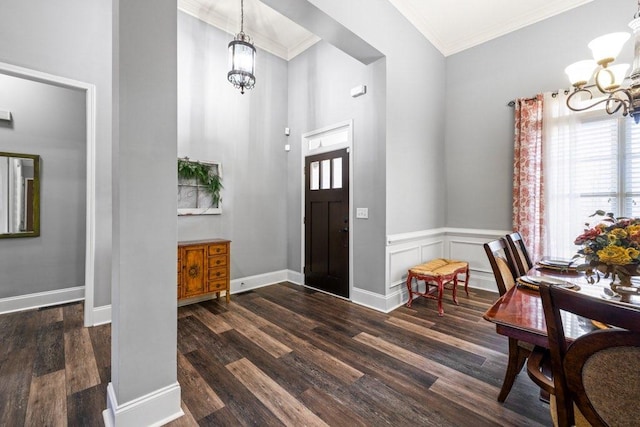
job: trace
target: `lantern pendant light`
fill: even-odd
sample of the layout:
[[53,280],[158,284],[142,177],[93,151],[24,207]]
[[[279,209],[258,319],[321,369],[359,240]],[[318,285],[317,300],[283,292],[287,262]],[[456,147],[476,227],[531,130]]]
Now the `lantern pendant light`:
[[244,0],[241,0],[241,26],[240,31],[228,45],[229,53],[229,66],[230,70],[227,75],[228,81],[234,85],[234,87],[240,89],[243,95],[246,88],[248,90],[253,88],[255,84],[255,62],[256,50],[251,42],[251,38],[243,32],[244,17],[243,6]]

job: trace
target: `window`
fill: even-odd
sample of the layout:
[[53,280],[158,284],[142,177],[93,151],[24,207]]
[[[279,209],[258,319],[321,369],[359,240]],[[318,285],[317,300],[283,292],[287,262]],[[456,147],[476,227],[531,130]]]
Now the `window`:
[[573,113],[562,113],[563,107],[555,103],[564,103],[564,98],[547,104],[545,98],[545,108],[551,106],[551,115],[545,117],[545,153],[544,168],[546,204],[546,247],[549,255],[571,258],[579,248],[572,242],[585,229],[585,223],[595,223],[597,219],[588,217],[599,209],[613,213],[617,216],[640,216],[640,127],[631,119],[615,115],[611,116],[602,111],[577,114]]
[[187,158],[178,158],[178,215],[200,215],[221,214],[221,197],[220,193],[223,187],[222,183],[221,164],[216,162],[204,162],[194,161]]

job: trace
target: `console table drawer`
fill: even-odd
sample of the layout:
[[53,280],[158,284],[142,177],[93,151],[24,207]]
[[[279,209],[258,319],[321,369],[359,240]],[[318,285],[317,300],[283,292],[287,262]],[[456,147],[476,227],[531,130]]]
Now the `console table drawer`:
[[211,292],[217,292],[221,291],[226,290],[227,283],[226,280],[222,280],[218,281],[210,281],[208,284],[208,291]]
[[226,267],[221,267],[217,268],[210,268],[208,272],[208,279],[211,280],[216,280],[224,278],[227,276],[226,269]]
[[209,258],[209,268],[213,268],[217,267],[226,266],[227,264],[227,256],[225,255],[218,255]]
[[211,244],[213,245],[209,245],[209,254],[210,256],[214,255],[225,254],[227,253],[227,245],[225,244]]

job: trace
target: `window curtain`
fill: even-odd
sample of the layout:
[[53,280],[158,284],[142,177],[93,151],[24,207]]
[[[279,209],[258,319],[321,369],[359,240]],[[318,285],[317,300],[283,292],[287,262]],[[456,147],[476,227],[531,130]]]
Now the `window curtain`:
[[513,229],[520,232],[528,249],[532,262],[538,261],[545,252],[544,243],[544,213],[545,207],[544,198],[543,159],[543,110],[544,98],[543,94],[539,94],[532,98],[522,98],[515,100],[515,130],[514,153],[513,202]]
[[583,230],[579,192],[576,188],[576,182],[584,181],[580,177],[574,155],[579,152],[578,142],[580,138],[578,126],[579,122],[576,114],[569,110],[566,104],[567,94],[560,90],[557,94],[544,93],[544,111],[543,115],[544,125],[543,131],[546,192],[545,218],[553,218],[546,225],[545,241],[546,255],[563,258],[571,258],[576,252],[577,248],[573,243],[575,239]]

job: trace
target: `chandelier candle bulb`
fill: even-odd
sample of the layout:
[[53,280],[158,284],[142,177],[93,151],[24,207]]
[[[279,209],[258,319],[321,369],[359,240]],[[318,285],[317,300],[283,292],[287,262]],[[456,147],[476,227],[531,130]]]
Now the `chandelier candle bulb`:
[[595,61],[591,60],[584,60],[573,63],[565,68],[565,72],[568,76],[571,83],[574,87],[581,87],[587,84],[591,78],[597,65]]
[[618,32],[601,36],[591,41],[588,45],[592,52],[594,60],[600,65],[604,67],[615,60],[621,51],[626,41],[630,38],[630,34],[626,32]]

